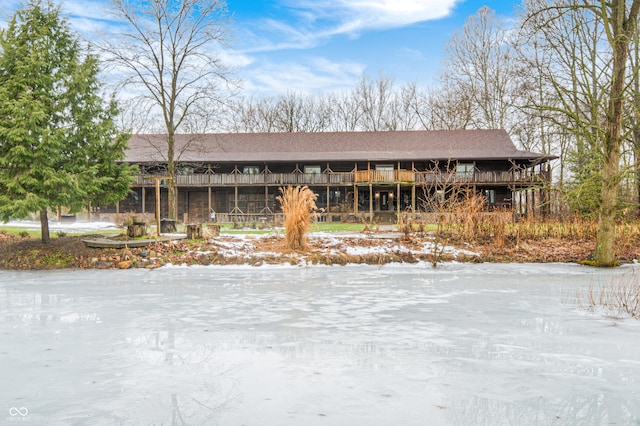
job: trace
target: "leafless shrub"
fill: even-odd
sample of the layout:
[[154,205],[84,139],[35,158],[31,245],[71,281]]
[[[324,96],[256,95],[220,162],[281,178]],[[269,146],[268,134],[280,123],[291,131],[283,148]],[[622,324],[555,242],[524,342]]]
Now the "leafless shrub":
[[304,237],[315,217],[317,207],[315,202],[317,195],[306,186],[302,187],[298,186],[294,187],[289,186],[285,188],[280,188],[281,195],[276,198],[281,204],[282,210],[285,217],[285,227],[286,233],[285,240],[288,247],[293,250],[301,250],[305,248]]
[[598,311],[602,311],[608,315],[618,317],[623,317],[627,316],[636,319],[640,319],[640,278],[634,273],[630,273],[614,277],[609,283],[595,285],[591,285],[586,292],[579,291],[577,296],[579,305],[582,308],[593,312]]

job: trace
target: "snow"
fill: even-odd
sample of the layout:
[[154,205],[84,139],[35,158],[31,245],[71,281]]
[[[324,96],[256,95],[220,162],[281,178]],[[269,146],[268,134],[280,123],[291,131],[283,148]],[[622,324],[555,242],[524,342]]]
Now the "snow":
[[[378,236],[386,234],[368,234],[356,232],[313,232],[309,234],[310,246],[315,247],[322,245],[328,247],[320,252],[329,255],[344,255],[357,256],[380,255],[411,252],[415,255],[435,253],[434,243],[428,241],[423,243],[421,249],[412,250],[392,239],[381,238]],[[283,237],[282,230],[277,229],[275,234],[248,234],[238,233],[216,238],[210,241],[216,246],[217,252],[226,257],[244,257],[250,254],[257,258],[278,257],[282,254],[273,251],[257,250],[256,244],[259,244],[260,239],[276,236]],[[72,223],[67,223],[50,220],[49,225],[51,233],[64,232],[68,234],[79,234],[100,231],[111,231],[115,234],[124,231],[111,222],[90,222],[79,220]],[[468,256],[478,256],[477,252],[447,246],[438,248],[439,254],[450,254],[456,257],[461,254]],[[35,221],[18,220],[6,223],[7,226],[18,227],[34,230],[40,230],[40,223]],[[375,239],[376,244],[356,244],[360,241],[370,242]],[[345,245],[345,239],[353,240],[355,245]],[[197,254],[204,255],[212,252],[204,250]],[[181,235],[185,234],[165,234],[164,236]]]
[[581,309],[576,295],[593,284],[610,282],[638,270],[635,264],[612,270],[557,264],[447,264],[434,268],[425,264],[407,265],[324,267],[277,266],[169,267],[153,270],[86,270],[39,272],[0,271],[0,376],[6,385],[0,387],[0,424],[19,419],[36,424],[152,424],[286,425],[559,424],[632,424],[640,422],[640,364],[638,360],[640,323],[632,319],[611,317]]
[[[93,222],[81,221],[77,221],[68,223],[64,222],[60,222],[53,220],[49,220],[49,226],[50,232],[65,232],[70,234],[75,233],[82,234],[96,231],[113,230],[115,234],[123,230],[117,227],[114,223],[110,222],[92,221]],[[33,230],[40,230],[41,226],[39,222],[27,220],[14,220],[1,224],[4,226],[18,227]]]
[[[339,255],[356,256],[381,255],[411,253],[415,256],[423,254],[431,254],[435,252],[434,243],[429,241],[422,243],[420,247],[413,249],[408,247],[394,239],[379,237],[380,233],[373,236],[361,233],[323,233],[319,232],[308,234],[308,246],[315,252],[325,255]],[[265,250],[259,247],[261,238],[273,237],[273,235],[257,235],[235,234],[225,236],[221,238],[216,238],[211,241],[216,247],[217,251],[225,257],[241,257],[250,254],[256,257],[280,257],[281,253]],[[461,254],[468,256],[478,256],[477,252],[448,246],[438,247],[439,254],[451,254],[454,258]],[[301,263],[304,264],[304,254],[300,254]],[[202,255],[209,252],[201,252]]]

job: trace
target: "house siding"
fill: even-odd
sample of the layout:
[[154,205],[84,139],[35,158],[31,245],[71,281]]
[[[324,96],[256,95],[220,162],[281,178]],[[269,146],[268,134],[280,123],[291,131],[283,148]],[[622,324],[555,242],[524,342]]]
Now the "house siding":
[[[514,192],[548,183],[550,178],[540,166],[554,157],[517,150],[504,130],[489,131],[464,131],[366,132],[319,134],[270,134],[178,135],[176,142],[181,146],[182,158],[177,161],[178,219],[193,222],[208,222],[214,212],[217,220],[255,220],[279,214],[277,199],[279,188],[290,185],[307,185],[318,195],[317,204],[326,220],[390,220],[402,214],[415,214],[425,210],[424,194],[431,194],[439,188],[452,185],[471,189],[479,194],[492,193],[492,202],[487,204],[488,209],[513,207]],[[142,172],[132,188],[132,194],[116,206],[101,208],[104,213],[138,213],[155,214],[155,184],[153,177],[162,175],[164,163],[149,146],[162,140],[162,135],[135,135],[131,142],[126,161],[139,165]],[[162,218],[167,216],[167,190],[163,187],[160,192]],[[312,169],[321,173],[303,173]],[[458,163],[464,166],[456,172]]]

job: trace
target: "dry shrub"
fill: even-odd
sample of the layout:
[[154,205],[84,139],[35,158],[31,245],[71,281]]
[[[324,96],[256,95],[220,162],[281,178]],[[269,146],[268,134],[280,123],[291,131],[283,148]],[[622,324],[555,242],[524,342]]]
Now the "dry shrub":
[[414,226],[414,220],[406,214],[401,215],[399,219],[397,227],[398,231],[404,233],[405,239],[409,239],[412,233],[416,232],[416,228]]
[[281,195],[276,198],[281,203],[281,207],[285,218],[285,227],[286,233],[285,240],[288,248],[292,250],[301,250],[305,248],[305,235],[309,230],[311,224],[314,220],[317,208],[315,201],[318,196],[306,186],[302,187],[298,186],[294,187],[289,186],[285,188],[280,188]]
[[220,232],[221,228],[219,224],[208,224],[204,227],[203,231],[203,235],[205,239],[212,239],[216,237],[220,236]]
[[503,247],[505,244],[506,231],[509,218],[506,212],[496,212],[490,216],[491,222],[491,226],[494,237],[494,240],[497,247]]
[[460,223],[460,228],[462,237],[468,240],[475,239],[478,235],[481,226],[485,200],[482,196],[470,190],[469,191],[465,191],[462,199],[454,205],[453,211]]
[[569,220],[559,221],[550,220],[548,221],[542,221],[532,218],[528,218],[514,224],[510,227],[509,232],[520,239],[527,240],[535,240],[551,238],[557,238],[578,239],[582,240],[589,239],[593,239],[596,237],[598,226],[596,221],[578,218],[574,218]]
[[635,272],[614,278],[607,284],[603,284],[596,287],[592,285],[587,292],[586,296],[579,292],[578,297],[581,306],[585,309],[592,311],[602,310],[608,315],[619,317],[628,316],[636,319],[640,319],[640,282]]

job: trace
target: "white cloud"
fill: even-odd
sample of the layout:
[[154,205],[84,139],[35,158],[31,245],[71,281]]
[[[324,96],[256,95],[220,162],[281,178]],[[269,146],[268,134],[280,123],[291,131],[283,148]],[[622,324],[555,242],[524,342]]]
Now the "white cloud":
[[252,64],[256,59],[246,54],[231,50],[220,50],[217,55],[225,65],[235,68],[247,67]]
[[325,43],[335,36],[344,35],[355,37],[366,31],[396,28],[412,25],[419,22],[443,18],[449,15],[459,0],[284,0],[288,15],[280,20],[266,19],[250,23],[242,35],[243,40],[251,40],[243,43],[244,52],[257,52],[276,51],[288,49],[309,49]]
[[103,0],[96,1],[96,0],[68,0],[61,2],[61,10],[76,19],[103,20],[108,17],[107,11],[108,11],[107,3]]
[[[366,68],[364,64],[335,61],[321,58],[285,60],[277,64],[274,55],[267,57],[259,53],[311,49],[330,42],[334,38],[339,36],[358,37],[362,32],[405,27],[419,22],[443,18],[449,15],[460,0],[282,0],[281,17],[246,22],[238,29],[239,51],[256,59],[248,67],[240,64],[245,90],[250,93],[277,94],[291,90],[304,93],[338,90],[354,86]],[[403,52],[410,56],[419,57],[421,52]]]
[[[113,32],[116,22],[111,19],[108,10],[108,3],[104,0],[54,0],[53,3],[59,6],[62,16],[68,20],[71,30],[77,33],[82,37],[88,40],[96,40],[98,32],[107,33]],[[2,0],[5,9],[0,18],[4,18],[0,26],[7,25],[4,21],[9,19],[21,6],[20,0]]]
[[384,28],[409,25],[418,22],[442,18],[447,16],[454,7],[456,0],[374,0],[350,2],[346,0],[342,0],[345,9],[352,11],[361,24],[363,29],[369,28]]
[[[367,31],[402,27],[429,20],[442,18],[448,15],[460,0],[273,0],[284,2],[279,9],[280,17],[232,23],[234,50],[223,50],[219,52],[223,62],[238,70],[238,76],[244,79],[246,90],[252,93],[276,94],[291,90],[306,92],[330,91],[353,87],[366,67],[364,64],[340,60],[334,61],[318,56],[326,53],[316,53],[314,57],[287,56],[287,50],[304,50],[327,44],[337,36],[357,37]],[[54,0],[55,4],[60,4],[63,14],[68,16],[71,28],[83,37],[92,41],[102,34],[116,34],[121,30],[119,22],[110,15],[108,0]],[[1,0],[3,4],[4,13],[10,16],[20,4],[20,0]],[[264,55],[259,52],[285,51],[284,55]]]
[[294,0],[288,5],[293,9],[299,11],[301,17],[306,17],[307,21],[316,23],[324,21],[334,23],[332,32],[336,34],[353,33],[374,29],[380,29],[395,28],[409,25],[419,22],[443,18],[449,15],[454,7],[461,0],[334,0],[328,1],[306,0]]
[[365,66],[354,62],[334,62],[322,57],[306,58],[305,63],[288,61],[278,63],[268,62],[255,63],[253,68],[244,70],[244,89],[250,93],[257,93],[265,95],[275,95],[291,91],[299,93],[312,93],[334,91],[353,87],[362,74]]

